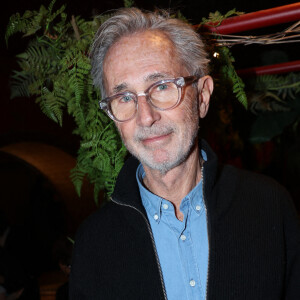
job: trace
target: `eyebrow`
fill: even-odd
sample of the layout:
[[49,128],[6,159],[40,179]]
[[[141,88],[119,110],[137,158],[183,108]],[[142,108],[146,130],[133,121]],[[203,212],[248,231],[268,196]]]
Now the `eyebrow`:
[[160,79],[172,78],[174,76],[167,72],[158,72],[156,73],[150,74],[145,77],[145,81],[154,81]]
[[118,85],[113,88],[113,93],[116,94],[128,88],[128,84],[126,83],[122,83]]
[[[150,74],[143,78],[147,82],[152,82],[160,79],[171,78],[174,76],[167,72],[155,72],[157,73]],[[116,94],[121,92],[127,89],[128,89],[128,84],[125,82],[122,83],[117,85],[113,88],[113,94]]]

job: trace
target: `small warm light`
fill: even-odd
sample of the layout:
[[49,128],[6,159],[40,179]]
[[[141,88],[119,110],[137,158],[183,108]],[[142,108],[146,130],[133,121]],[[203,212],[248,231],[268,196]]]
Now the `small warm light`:
[[213,56],[216,58],[218,58],[220,54],[218,52],[214,52]]

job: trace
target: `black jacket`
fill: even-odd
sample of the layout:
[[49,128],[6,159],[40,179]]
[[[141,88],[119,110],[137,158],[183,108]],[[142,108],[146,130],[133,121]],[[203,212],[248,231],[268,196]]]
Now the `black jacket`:
[[[269,178],[229,166],[218,165],[216,156],[203,140],[200,144],[208,158],[204,165],[204,200],[207,208],[209,249],[209,261],[207,299],[224,300],[228,299],[253,300],[300,299],[300,232],[298,219],[288,194],[282,187]],[[78,232],[75,241],[70,281],[70,300],[123,299],[137,299],[141,300],[166,299],[163,280],[149,223],[141,201],[135,174],[139,162],[131,157],[125,164],[118,178],[111,202],[87,219]]]

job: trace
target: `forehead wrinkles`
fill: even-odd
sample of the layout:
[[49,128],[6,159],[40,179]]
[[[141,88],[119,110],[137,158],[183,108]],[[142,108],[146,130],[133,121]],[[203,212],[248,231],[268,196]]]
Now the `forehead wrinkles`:
[[[150,65],[154,64],[160,60],[165,61],[167,59],[171,61],[167,68],[171,69],[174,65],[174,64],[179,62],[177,53],[172,42],[164,33],[157,31],[147,31],[133,34],[132,35],[123,37],[110,47],[105,57],[103,67],[103,81],[106,92],[114,86],[125,83],[127,82],[122,82],[122,78],[119,78],[118,73],[123,71],[128,66],[136,65],[137,69],[139,65],[137,61]],[[108,82],[107,72],[111,70],[112,65],[115,72],[114,82]],[[111,74],[109,74],[109,81],[111,81]],[[158,73],[162,70],[156,70]],[[143,53],[143,56],[138,54]],[[137,58],[135,54],[135,53],[137,53]]]
[[[175,54],[175,49],[171,41],[164,35],[160,33],[157,35],[152,32],[144,32],[146,33],[141,33],[124,37],[123,37],[109,48],[104,60],[104,72],[110,64],[120,57],[124,59],[130,58],[131,63],[137,54],[143,53],[143,60],[150,60],[152,59],[151,55],[148,56],[147,54],[160,54],[160,56],[166,55],[168,57],[173,58],[177,57]],[[124,66],[124,60],[123,63]]]

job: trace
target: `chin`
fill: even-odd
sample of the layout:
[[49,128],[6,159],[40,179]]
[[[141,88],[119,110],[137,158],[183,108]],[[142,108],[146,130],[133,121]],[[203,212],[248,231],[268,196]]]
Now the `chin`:
[[139,160],[143,166],[145,166],[153,170],[158,170],[161,174],[165,174],[169,171],[173,169],[183,163],[188,157],[191,152],[192,147],[196,139],[194,138],[188,141],[180,147],[173,146],[169,145],[165,148],[150,149],[146,149],[143,146],[132,143],[124,143],[129,152]]
[[165,174],[169,171],[180,165],[181,163],[185,161],[188,155],[186,154],[187,155],[182,155],[178,156],[178,154],[175,158],[171,159],[168,157],[165,159],[156,159],[156,161],[153,157],[141,156],[137,157],[137,159],[141,162],[143,166],[146,166],[151,169],[159,171],[160,173],[164,175]]

